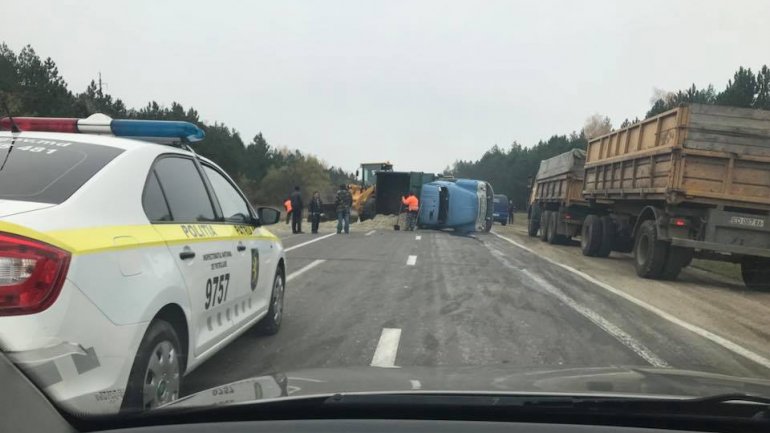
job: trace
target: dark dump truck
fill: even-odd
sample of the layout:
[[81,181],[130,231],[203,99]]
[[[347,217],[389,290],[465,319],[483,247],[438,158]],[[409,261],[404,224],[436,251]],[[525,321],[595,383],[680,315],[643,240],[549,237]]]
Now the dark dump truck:
[[[605,257],[612,251],[633,252],[637,275],[645,278],[674,279],[694,257],[739,263],[745,284],[752,289],[770,290],[770,111],[721,106],[690,104],[669,111],[630,126],[590,140],[583,161],[573,156],[574,164],[540,164],[546,171],[535,178],[530,203],[529,234],[556,243],[580,235],[583,255]],[[574,191],[579,176],[582,187],[579,197]],[[561,190],[555,184],[557,178],[563,178]]]
[[539,235],[542,240],[554,244],[561,243],[580,234],[583,219],[589,212],[588,202],[582,197],[585,156],[585,151],[580,149],[574,149],[546,160],[541,161],[539,169],[532,188],[528,213],[528,234],[533,237]]

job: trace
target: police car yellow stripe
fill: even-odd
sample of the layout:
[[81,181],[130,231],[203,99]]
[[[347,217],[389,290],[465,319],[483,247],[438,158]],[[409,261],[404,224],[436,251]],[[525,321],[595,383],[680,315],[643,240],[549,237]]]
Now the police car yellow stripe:
[[94,227],[41,232],[7,222],[0,222],[0,231],[19,235],[45,242],[75,254],[88,254],[107,251],[149,247],[167,244],[171,245],[203,242],[215,240],[256,239],[278,240],[278,238],[263,227],[254,227],[245,225],[223,224],[167,224]]

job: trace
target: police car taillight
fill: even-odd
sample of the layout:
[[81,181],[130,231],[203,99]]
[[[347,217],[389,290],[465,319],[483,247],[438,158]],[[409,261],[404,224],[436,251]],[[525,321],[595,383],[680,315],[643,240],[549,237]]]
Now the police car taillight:
[[55,301],[63,285],[70,262],[71,255],[67,252],[51,245],[23,237],[0,232],[0,316],[38,313],[46,309]]

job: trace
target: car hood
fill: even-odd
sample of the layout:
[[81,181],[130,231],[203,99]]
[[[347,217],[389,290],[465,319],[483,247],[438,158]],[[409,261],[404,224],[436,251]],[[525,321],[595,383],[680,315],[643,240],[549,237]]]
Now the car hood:
[[461,392],[527,394],[662,397],[684,398],[689,397],[703,397],[716,394],[737,393],[770,396],[770,381],[694,371],[672,369],[624,367],[536,370],[518,370],[509,368],[475,367],[450,368],[444,367],[382,368],[372,367],[359,368],[313,369],[255,377],[219,386],[186,396],[165,407],[191,407],[250,402],[290,397],[329,395],[340,393]]
[[32,202],[26,201],[8,200],[0,199],[0,219],[6,217],[13,215],[37,210],[47,208],[53,206],[52,204],[48,203]]

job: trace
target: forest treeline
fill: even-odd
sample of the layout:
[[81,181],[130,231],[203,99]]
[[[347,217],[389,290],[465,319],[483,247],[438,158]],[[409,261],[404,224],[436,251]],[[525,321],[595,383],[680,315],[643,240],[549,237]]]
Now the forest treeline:
[[[314,156],[299,151],[271,146],[261,132],[246,143],[237,130],[219,122],[207,123],[202,121],[196,109],[173,101],[168,107],[152,100],[144,106],[136,108],[129,107],[119,98],[109,94],[94,80],[80,93],[72,92],[52,58],[42,59],[31,46],[26,46],[16,53],[3,43],[0,47],[0,95],[4,100],[11,114],[15,116],[39,116],[83,118],[95,113],[103,113],[113,118],[135,119],[176,120],[192,122],[202,127],[207,134],[204,141],[191,145],[196,152],[214,161],[229,173],[254,204],[279,204],[290,192],[294,185],[299,185],[306,191],[320,190],[330,198],[335,188],[335,184],[352,182],[351,174],[339,168],[329,166]],[[0,117],[8,116],[3,112]],[[254,119],[256,125],[260,119]]]

